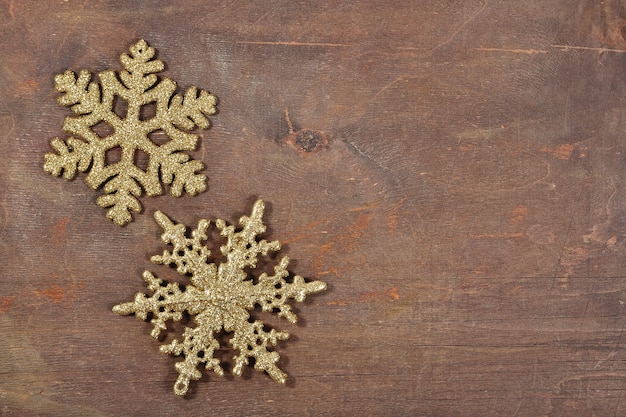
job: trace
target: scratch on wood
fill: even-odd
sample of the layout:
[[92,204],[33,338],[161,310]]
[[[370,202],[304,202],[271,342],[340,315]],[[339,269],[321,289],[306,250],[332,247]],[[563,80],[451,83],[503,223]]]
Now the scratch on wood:
[[356,299],[340,300],[336,300],[327,302],[327,305],[334,305],[343,306],[353,304],[357,304],[364,303],[372,301],[381,300],[396,301],[400,299],[400,296],[397,287],[393,287],[388,290],[384,292],[379,292],[375,291],[369,292],[362,294]]
[[349,47],[354,46],[353,44],[333,43],[327,43],[307,42],[285,41],[238,41],[237,44],[262,45],[271,45],[294,46],[306,46],[329,47]]
[[556,44],[550,47],[560,49],[564,51],[573,50],[585,50],[594,51],[602,53],[605,52],[622,53],[626,53],[626,50],[598,47],[590,47],[570,45],[560,45]]
[[557,389],[562,387],[566,384],[570,382],[575,382],[592,379],[600,379],[613,378],[621,380],[626,378],[626,373],[620,372],[613,372],[608,371],[604,372],[594,372],[583,374],[570,375],[563,378],[554,384],[556,390]]
[[399,82],[404,80],[408,80],[406,76],[402,75],[397,77],[390,82],[385,85],[378,91],[373,95],[372,100],[376,99],[380,95],[385,91],[389,89],[390,87]]
[[[514,53],[531,55],[536,54],[544,54],[549,52],[548,50],[542,49],[507,48],[483,47],[475,48],[472,49],[478,51],[493,52]],[[591,47],[571,45],[566,45],[554,44],[549,47],[563,51],[576,50],[583,50],[594,51],[602,53],[606,52],[621,53],[626,53],[626,50],[601,47]]]
[[352,141],[346,138],[344,141],[355,153],[371,163],[376,167],[381,170],[385,172],[390,172],[391,170],[387,167],[381,164],[371,156],[366,153],[361,149]]
[[457,29],[444,41],[432,48],[431,53],[438,49],[448,44],[453,41],[456,36],[469,24],[477,18],[486,8],[488,4],[488,1],[485,1],[480,8],[473,13],[474,14],[469,15],[467,19],[461,23]]
[[531,49],[506,48],[483,48],[472,48],[477,51],[496,52],[503,52],[512,53],[527,54],[531,55],[536,54],[544,54],[549,52],[547,50]]

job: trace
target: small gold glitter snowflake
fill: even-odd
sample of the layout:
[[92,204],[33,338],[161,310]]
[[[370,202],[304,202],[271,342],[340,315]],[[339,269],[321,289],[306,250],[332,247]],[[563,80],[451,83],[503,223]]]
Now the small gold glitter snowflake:
[[[103,186],[105,194],[97,198],[97,204],[104,208],[110,207],[106,216],[119,226],[132,220],[131,212],[140,212],[141,206],[137,198],[142,194],[142,188],[149,197],[162,194],[161,182],[171,186],[170,191],[173,196],[180,196],[183,190],[192,196],[206,189],[206,175],[196,173],[205,167],[200,161],[192,160],[184,151],[195,150],[198,136],[189,132],[196,127],[207,129],[211,123],[205,116],[216,113],[216,97],[205,91],[198,92],[195,87],[189,87],[183,96],[175,94],[176,83],[168,78],[158,79],[156,74],[164,69],[163,62],[154,58],[155,52],[143,39],[128,49],[131,55],[121,54],[120,61],[125,70],[116,73],[110,70],[99,72],[99,84],[91,81],[91,72],[82,69],[78,75],[69,70],[55,77],[56,90],[63,94],[58,100],[61,105],[70,107],[77,117],[66,117],[62,130],[74,135],[64,140],[58,137],[52,138],[51,145],[58,152],[45,154],[44,170],[52,175],[72,179],[76,173],[90,171],[84,180],[93,190]],[[114,110],[117,101],[125,101],[127,105],[125,117],[120,117]],[[166,135],[169,140],[160,145],[149,136],[155,132]],[[148,156],[147,166],[143,170],[136,162],[142,152]],[[149,106],[155,107],[155,115],[150,117],[147,110]],[[110,161],[116,153],[121,156],[117,162]],[[93,128],[101,124],[100,130]]]
[[147,270],[142,275],[153,295],[137,293],[133,302],[116,305],[113,310],[117,315],[133,315],[142,320],[150,318],[154,327],[151,334],[155,339],[166,329],[168,320],[180,321],[185,311],[194,318],[195,327],[186,327],[181,339],[160,346],[160,352],[185,357],[175,366],[179,376],[174,386],[174,392],[182,397],[187,392],[190,380],[198,380],[202,374],[197,368],[201,364],[221,376],[225,373],[213,352],[221,347],[215,337],[221,330],[232,334],[229,343],[238,353],[234,358],[233,375],[241,375],[243,367],[253,358],[255,370],[267,372],[277,382],[284,383],[287,375],[276,366],[280,354],[267,349],[290,336],[287,331],[265,330],[263,322],[251,319],[249,311],[258,306],[264,311],[273,312],[293,323],[298,319],[287,300],[304,301],[307,294],[316,293],[326,289],[326,284],[320,281],[307,282],[298,274],[289,279],[288,258],[284,256],[274,268],[274,274],[261,273],[255,278],[252,272],[257,265],[258,255],[265,256],[280,249],[280,241],[257,240],[257,236],[265,232],[266,228],[262,221],[264,202],[260,200],[255,203],[250,216],[242,216],[239,221],[241,228],[237,230],[219,218],[214,225],[227,240],[220,250],[226,260],[218,265],[208,261],[212,252],[201,242],[207,240],[206,232],[210,225],[209,221],[201,220],[189,239],[184,225],[174,223],[164,214],[157,211],[154,218],[164,231],[161,238],[164,243],[173,245],[173,249],[152,257],[151,261],[156,264],[173,265],[181,275],[190,275],[190,284],[181,287],[178,283],[166,283]]

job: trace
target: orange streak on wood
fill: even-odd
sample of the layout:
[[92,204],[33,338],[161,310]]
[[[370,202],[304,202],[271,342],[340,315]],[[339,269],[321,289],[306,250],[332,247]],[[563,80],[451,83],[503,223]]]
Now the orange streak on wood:
[[[297,229],[296,232],[302,232],[333,220],[336,217],[329,217],[310,222],[303,226]],[[281,240],[282,245],[298,241],[305,238],[310,235],[306,233],[301,233],[301,234],[285,239]]]
[[52,285],[38,292],[52,300],[53,302],[58,303],[64,300],[66,296],[65,291],[62,286],[56,285]]
[[459,151],[463,152],[472,151],[476,149],[476,144],[472,143],[468,144],[463,144],[458,146]]
[[379,292],[371,291],[373,292],[368,292],[361,295],[361,297],[359,301],[362,302],[369,301],[369,300],[377,298],[380,294]]
[[5,297],[0,297],[0,312],[5,312],[9,310],[13,303],[16,297],[17,296],[3,296]]
[[[330,222],[338,218],[340,216],[332,216],[313,221],[308,223],[303,226],[298,228],[295,232],[302,232],[309,229],[313,228],[322,224]],[[298,234],[296,236],[281,240],[282,244],[286,244],[306,238],[309,234]],[[373,203],[372,205],[362,206],[353,208],[346,210],[349,212],[356,212],[370,209],[377,207]]]
[[[303,226],[295,230],[296,233],[301,232],[313,228],[322,224],[330,222],[341,216],[337,215],[317,220],[310,222]],[[346,211],[349,213],[354,212],[358,212],[373,209],[379,206],[379,202],[367,205],[361,206],[351,208]],[[281,244],[286,244],[301,240],[309,235],[305,233],[302,233],[286,239],[281,240]],[[405,199],[403,199],[398,205],[393,207],[396,211],[403,204]]]
[[510,233],[488,234],[480,234],[470,235],[471,238],[508,238],[524,238],[525,236],[526,235],[522,232],[510,232]]
[[[320,253],[314,260],[312,264],[314,270],[319,270],[323,269],[324,265],[325,256],[330,250],[334,245],[334,242],[329,242],[329,243],[322,245],[320,249]],[[320,273],[317,274],[320,275]]]
[[65,238],[66,234],[67,225],[69,224],[70,218],[68,217],[64,217],[55,224],[52,229],[52,235],[55,240],[60,240]]
[[330,301],[325,304],[330,305],[334,305],[343,306],[348,305],[348,301],[342,300],[336,300],[334,301]]
[[357,217],[353,223],[349,226],[347,231],[344,235],[340,235],[337,240],[341,247],[346,249],[348,251],[353,251],[357,248],[358,244],[358,240],[364,235],[373,217],[373,215],[369,213],[364,213]]
[[318,273],[317,276],[321,276],[330,274],[339,275],[339,273],[338,269],[334,268],[331,268],[331,269],[323,271]]
[[397,287],[392,287],[387,293],[388,296],[393,300],[399,300],[400,296]]
[[541,148],[540,151],[551,154],[554,158],[562,160],[569,160],[571,157],[574,150],[574,145],[570,144],[563,144],[555,148]]
[[403,197],[400,201],[392,206],[388,215],[388,222],[387,227],[389,232],[393,233],[397,230],[397,226],[400,209],[403,207],[406,197]]
[[25,81],[18,82],[15,89],[15,97],[21,97],[27,95],[34,94],[39,88],[39,82],[34,78],[30,78]]
[[72,284],[67,288],[62,287],[61,285],[55,284],[48,286],[43,289],[38,291],[34,291],[35,295],[40,298],[45,297],[49,299],[55,303],[59,303],[63,301],[71,301],[75,300],[76,296],[76,290],[84,287],[84,283],[79,283],[77,284]]
[[[361,231],[367,228],[369,224],[373,217],[372,214],[366,213],[368,214],[363,214],[358,217],[353,223],[350,227],[355,230]],[[358,232],[359,236],[360,237],[362,233]]]
[[306,230],[314,227],[327,222],[331,221],[336,217],[329,217],[321,219],[310,222],[303,226],[298,229],[299,230]]
[[509,221],[512,224],[516,224],[520,222],[525,218],[529,211],[528,207],[522,206],[521,205],[516,207],[510,212]]
[[322,245],[320,249],[321,253],[325,254],[326,253],[334,246],[334,242],[329,242],[329,243]]
[[[356,218],[350,226],[348,226],[346,232],[338,236],[320,247],[319,255],[313,260],[312,265],[315,270],[320,271],[324,269],[324,260],[325,256],[333,247],[337,246],[343,249],[354,250],[356,245],[355,241],[361,238],[365,234],[365,230],[369,227],[369,224],[373,218],[373,215],[369,213],[363,213]],[[334,216],[313,221],[296,230],[298,232],[303,232],[307,230],[336,219],[340,216]],[[301,233],[281,241],[283,245],[304,239],[309,236],[309,233]],[[373,204],[355,207],[347,210],[347,212],[358,212],[372,209],[378,206],[378,202]],[[339,275],[339,271],[335,267],[328,270],[316,273],[318,276],[329,273],[334,273]],[[404,199],[397,205],[396,214],[397,218],[397,210],[403,205]]]
[[325,244],[320,247],[320,253],[312,263],[313,268],[318,271],[324,268],[325,255],[333,248],[350,252],[355,250],[358,244],[357,242],[365,233],[373,217],[373,215],[369,213],[363,213],[356,218],[352,224],[348,226],[346,230],[343,234],[339,235],[333,240]]
[[376,203],[369,204],[367,205],[359,206],[348,209],[348,212],[358,212],[372,209],[376,208],[380,206],[380,203],[376,202]]

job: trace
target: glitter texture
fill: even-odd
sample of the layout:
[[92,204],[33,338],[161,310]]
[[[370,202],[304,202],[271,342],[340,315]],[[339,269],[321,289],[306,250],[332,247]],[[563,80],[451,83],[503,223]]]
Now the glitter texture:
[[[206,189],[206,175],[196,173],[205,167],[200,161],[192,160],[184,151],[195,150],[198,136],[189,132],[196,127],[207,129],[211,123],[205,116],[216,113],[216,96],[189,86],[183,96],[175,93],[177,84],[168,78],[158,79],[155,74],[165,69],[162,61],[154,59],[155,51],[142,39],[129,49],[131,55],[121,54],[120,61],[124,69],[117,74],[109,70],[99,73],[99,84],[91,81],[91,72],[82,69],[78,75],[69,70],[55,77],[56,90],[63,94],[58,100],[61,105],[70,107],[77,117],[66,117],[62,130],[73,135],[65,140],[55,136],[50,145],[58,152],[45,154],[44,170],[52,175],[72,179],[78,171],[89,172],[84,181],[94,190],[102,186],[105,193],[96,200],[99,207],[108,208],[107,217],[119,226],[132,220],[131,212],[141,212],[141,205],[137,199],[142,193],[142,188],[149,197],[162,194],[161,182],[171,186],[170,193],[178,197],[184,191],[192,196]],[[121,102],[126,102],[125,116],[120,116],[113,110],[123,106]],[[147,166],[141,168],[136,162],[148,156]],[[151,135],[160,140],[168,138],[160,145],[151,139]],[[154,116],[148,115],[150,105],[156,110]]]
[[266,330],[263,322],[251,319],[249,311],[258,306],[265,312],[273,312],[294,324],[297,318],[287,300],[304,301],[307,294],[316,293],[326,289],[326,284],[320,281],[307,282],[298,274],[289,279],[288,258],[284,256],[274,267],[274,274],[254,274],[259,254],[265,256],[280,249],[280,241],[257,240],[257,236],[266,231],[263,221],[264,203],[261,199],[255,203],[250,216],[242,216],[239,221],[240,229],[228,225],[219,218],[214,224],[227,241],[220,249],[225,260],[218,265],[210,262],[211,251],[201,243],[206,240],[210,221],[201,220],[189,239],[184,225],[174,223],[164,214],[157,211],[154,218],[164,231],[161,238],[164,243],[173,245],[173,249],[151,258],[152,263],[175,266],[178,274],[190,276],[190,284],[184,286],[163,281],[147,270],[142,275],[153,295],[137,293],[133,302],[116,305],[113,310],[117,315],[133,315],[142,320],[150,319],[153,326],[152,337],[157,338],[167,328],[167,320],[180,321],[185,311],[192,316],[196,326],[185,328],[182,338],[160,346],[161,353],[185,356],[176,366],[179,376],[174,386],[174,392],[181,397],[187,393],[190,381],[201,378],[201,372],[197,369],[199,364],[221,376],[225,373],[213,352],[221,347],[215,336],[223,331],[233,335],[228,342],[236,352],[232,374],[240,376],[245,365],[253,358],[255,370],[267,372],[276,382],[284,383],[287,375],[276,366],[280,354],[267,349],[290,336],[287,331]]

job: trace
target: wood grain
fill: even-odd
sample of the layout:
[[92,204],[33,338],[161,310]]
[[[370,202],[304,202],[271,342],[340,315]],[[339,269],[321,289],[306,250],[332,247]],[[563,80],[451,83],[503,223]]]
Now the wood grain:
[[[0,270],[0,416],[282,415],[287,416],[625,416],[626,234],[625,105],[626,79],[626,3],[616,0],[388,2],[379,0],[314,2],[120,2],[4,0],[0,2]],[[280,344],[281,366],[290,376],[285,387],[250,369],[240,378],[205,375],[182,400],[172,394],[175,358],[159,354],[148,323],[113,315],[110,308],[143,290],[142,270],[155,270],[148,257],[162,251],[152,214],[156,209],[189,226],[201,218],[224,218],[232,222],[249,210],[257,197],[267,201],[268,238],[284,241],[293,272],[327,282],[329,290],[298,306],[299,325],[273,320],[272,325],[292,332],[292,338]],[[57,105],[52,77],[66,69],[119,69],[118,56],[141,37],[154,46],[181,89],[195,85],[219,96],[219,111],[192,157],[205,162],[209,189],[197,197],[142,197],[144,212],[125,228],[114,226],[94,203],[98,195],[79,179],[68,182],[43,173],[43,157],[70,111]]]

